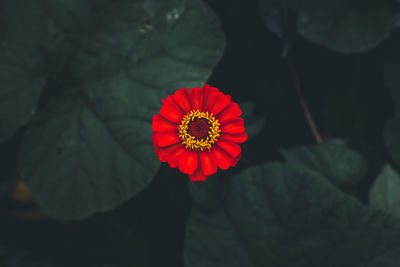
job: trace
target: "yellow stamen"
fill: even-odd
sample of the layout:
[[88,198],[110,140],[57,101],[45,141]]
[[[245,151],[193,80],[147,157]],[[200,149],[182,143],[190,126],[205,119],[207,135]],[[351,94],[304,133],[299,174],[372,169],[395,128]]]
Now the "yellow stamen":
[[[179,131],[179,136],[182,140],[182,144],[186,145],[186,148],[194,150],[200,150],[202,151],[206,149],[210,150],[212,146],[218,139],[220,135],[221,130],[219,128],[220,124],[215,118],[212,113],[204,112],[197,110],[192,110],[191,112],[184,116],[181,123],[178,127]],[[206,119],[208,122],[210,128],[208,132],[208,136],[204,139],[204,138],[200,139],[200,140],[193,136],[188,133],[189,124],[196,119]]]

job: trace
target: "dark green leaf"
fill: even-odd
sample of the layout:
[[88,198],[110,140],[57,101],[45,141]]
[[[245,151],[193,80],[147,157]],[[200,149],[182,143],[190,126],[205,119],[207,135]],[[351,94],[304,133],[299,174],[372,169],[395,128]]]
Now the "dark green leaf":
[[[86,26],[85,22],[90,22],[90,16],[94,14],[90,13],[95,9],[95,1],[91,0],[87,0],[83,1],[79,0],[43,0],[43,7],[45,11],[48,16],[48,23],[51,23],[54,31],[60,31],[57,33],[61,34],[63,30],[67,29],[71,31],[77,32],[76,31],[77,26],[81,32]],[[105,1],[103,0],[97,0],[97,4]]]
[[[381,267],[396,266],[391,263],[400,261],[400,221],[390,216],[366,207],[354,198],[341,192],[318,174],[298,165],[282,164],[274,163],[248,169],[239,175],[232,177],[226,185],[226,193],[216,205],[218,209],[213,215],[195,207],[187,223],[185,261],[187,267],[198,266],[230,266],[285,266],[326,267],[349,266],[355,267],[374,266],[382,262]],[[389,258],[381,258],[387,253]],[[398,253],[388,253],[394,251]]]
[[[151,140],[147,137],[151,136],[151,127],[146,127],[149,122],[139,118],[117,122],[101,118],[92,105],[77,97],[62,102],[56,103],[44,110],[39,119],[34,121],[34,126],[28,133],[23,145],[20,161],[20,171],[22,178],[38,202],[49,214],[62,219],[75,219],[87,216],[96,211],[108,210],[125,201],[144,188],[151,180],[158,168],[159,164],[153,152]],[[110,130],[109,124],[118,124],[122,131],[133,132],[123,140]],[[115,101],[116,108],[124,103]]]
[[311,146],[305,146],[297,147],[284,151],[283,153],[285,157],[289,162],[303,165],[315,171],[321,175],[329,179],[334,184],[340,187],[352,185],[356,185],[358,183],[365,177],[367,170],[367,163],[362,155],[343,144],[327,143],[322,143],[322,144]]
[[370,206],[381,210],[389,213],[398,217],[400,217],[400,176],[388,163],[384,168],[376,179],[370,190],[369,195],[369,202]]
[[285,56],[288,52],[294,41],[297,33],[297,17],[301,6],[304,0],[260,0],[260,5],[263,18],[266,25],[271,31],[280,37],[283,41],[283,55]]
[[366,0],[361,2],[358,0],[323,0],[308,0],[300,12],[297,28],[299,33],[308,40],[314,43],[319,44],[337,52],[350,53],[364,52],[374,48],[384,41],[389,36],[396,26],[397,21],[400,15],[400,8],[391,0],[378,1],[372,0]]
[[0,142],[12,136],[17,128],[26,123],[35,112],[37,102],[41,92],[45,84],[45,79],[43,61],[43,57],[41,52],[44,35],[44,26],[43,15],[39,5],[31,1],[18,0],[14,1],[9,0],[0,2],[0,37],[1,35],[0,47]]
[[85,217],[97,211],[104,211],[112,208],[133,196],[149,184],[156,173],[160,163],[154,152],[151,136],[152,116],[158,113],[161,107],[161,101],[167,94],[183,87],[202,86],[222,54],[224,39],[216,16],[198,0],[185,1],[117,1],[108,4],[104,10],[95,16],[96,25],[89,33],[72,61],[74,64],[71,73],[77,88],[70,88],[71,96],[66,97],[47,107],[33,123],[23,144],[19,165],[21,175],[33,195],[48,213],[60,219],[76,219]]

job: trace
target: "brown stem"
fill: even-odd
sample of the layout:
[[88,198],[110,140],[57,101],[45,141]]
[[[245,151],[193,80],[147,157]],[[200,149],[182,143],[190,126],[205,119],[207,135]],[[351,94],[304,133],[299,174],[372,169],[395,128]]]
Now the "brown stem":
[[299,99],[301,105],[305,116],[309,126],[312,132],[317,143],[323,143],[322,138],[319,132],[313,119],[302,91],[300,81],[297,73],[290,57],[289,55],[287,58],[287,63],[289,67],[292,77],[294,81],[294,85],[296,89]]

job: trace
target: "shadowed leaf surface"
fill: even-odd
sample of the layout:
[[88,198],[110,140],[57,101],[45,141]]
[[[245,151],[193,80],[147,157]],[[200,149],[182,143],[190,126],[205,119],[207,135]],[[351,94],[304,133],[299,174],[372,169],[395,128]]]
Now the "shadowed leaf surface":
[[299,16],[298,25],[298,32],[309,41],[326,47],[334,51],[344,53],[353,53],[364,52],[374,48],[387,38],[396,27],[396,21],[400,15],[400,9],[393,1],[389,0],[382,1],[368,0],[362,2],[362,4],[357,0],[340,0],[336,1],[326,0],[322,1],[318,0],[310,0],[304,4]]
[[376,179],[370,190],[369,195],[369,202],[370,206],[381,210],[389,213],[398,217],[400,217],[400,176],[390,165],[386,165]]
[[0,1],[0,36],[1,34],[0,46],[0,142],[12,136],[18,127],[26,123],[34,113],[41,92],[45,84],[44,65],[44,61],[42,52],[45,32],[45,27],[42,10],[39,5],[31,1],[18,0],[14,1]]
[[281,38],[283,42],[283,56],[286,56],[294,42],[295,38],[297,34],[297,19],[299,11],[301,6],[304,2],[304,0],[260,0],[260,5],[263,18],[266,25],[270,30]]
[[361,181],[365,176],[367,172],[367,163],[363,156],[345,145],[332,143],[322,143],[322,144],[311,146],[303,146],[292,148],[283,152],[284,155],[287,161],[305,166],[327,178],[335,185],[340,187],[344,186],[355,185]]
[[273,163],[251,168],[236,176],[230,178],[226,185],[226,194],[215,204],[218,208],[216,212],[210,213],[195,206],[191,216],[187,223],[185,261],[187,266],[316,266],[377,266],[377,263],[382,263],[381,267],[391,267],[400,260],[399,255],[391,251],[400,251],[400,222],[393,217],[368,208],[352,197],[343,193],[333,186],[321,176],[297,165]]
[[191,87],[203,85],[221,56],[224,44],[224,38],[215,15],[203,4],[197,0],[183,1],[122,1],[111,2],[94,15],[93,26],[81,43],[77,43],[77,53],[71,55],[70,84],[74,84],[62,97],[54,99],[34,121],[23,144],[19,165],[22,178],[40,205],[51,215],[61,219],[77,219],[85,217],[97,211],[104,211],[110,209],[132,197],[148,185],[156,173],[160,164],[154,152],[151,140],[151,128],[152,116],[160,111],[161,101],[167,94],[183,87]]

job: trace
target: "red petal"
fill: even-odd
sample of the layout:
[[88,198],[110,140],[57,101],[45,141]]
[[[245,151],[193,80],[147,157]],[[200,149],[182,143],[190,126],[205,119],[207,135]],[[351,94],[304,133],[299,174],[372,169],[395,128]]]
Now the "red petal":
[[180,147],[182,147],[182,145],[180,144],[176,144],[174,145],[173,145],[165,147],[157,147],[155,151],[155,152],[160,159],[161,162],[167,162],[171,156],[175,155],[170,153],[172,153]]
[[163,105],[160,112],[160,113],[163,117],[175,123],[180,124],[182,119],[184,115],[183,111],[175,104],[172,98],[172,96],[168,96],[167,99],[163,100],[162,99]]
[[157,132],[154,138],[156,139],[156,144],[157,146],[161,146],[163,147],[175,144],[181,141],[181,139],[179,138],[177,133],[173,132]]
[[245,129],[244,128],[244,122],[242,118],[237,118],[231,121],[226,124],[221,125],[221,131],[222,133],[237,134],[243,133]]
[[183,88],[179,90],[173,95],[173,99],[174,98],[176,104],[185,112],[188,113],[192,108],[191,100],[189,91],[187,88]]
[[152,137],[153,143],[153,147],[157,147],[157,141],[156,137],[157,133],[155,132],[153,132]]
[[152,126],[153,131],[161,132],[165,132],[178,131],[178,125],[173,123],[170,121],[166,119],[159,114],[158,114],[154,116],[153,115]]
[[246,133],[243,133],[239,134],[222,134],[221,137],[221,141],[222,139],[231,141],[235,143],[242,143],[246,141],[248,137]]
[[232,165],[233,167],[236,166],[237,163],[241,157],[241,153],[234,159],[234,163]]
[[218,92],[216,96],[214,96],[212,100],[210,100],[207,106],[209,112],[213,114],[215,116],[219,114],[231,101],[231,97],[228,95],[224,95],[223,93],[219,92]]
[[217,147],[218,146],[234,158],[236,158],[241,152],[241,148],[237,144],[227,140],[220,139],[220,140],[216,142]]
[[208,176],[213,174],[217,171],[217,167],[213,159],[212,160],[211,152],[206,151],[202,151],[201,153],[200,151],[200,158],[201,168],[204,175]]
[[190,93],[191,93],[192,107],[193,110],[201,110],[202,108],[202,89],[200,88],[191,88]]
[[186,150],[182,156],[180,157],[179,164],[179,170],[184,173],[191,175],[194,173],[198,166],[197,151],[193,150]]
[[207,84],[205,84],[202,89],[203,101],[202,99],[203,109],[201,110],[206,111],[208,111],[208,103],[214,99],[214,98],[219,95],[217,93],[220,91],[216,88],[212,87]]
[[225,170],[229,168],[233,163],[234,165],[234,159],[232,158],[220,148],[216,146],[214,148],[210,150],[210,152],[218,167]]
[[178,145],[178,146],[174,151],[173,150],[169,156],[168,161],[170,167],[174,168],[178,167],[180,158],[183,153],[186,152],[186,148],[182,145]]
[[189,175],[189,178],[193,181],[202,181],[206,180],[207,176],[203,174],[200,168],[198,168],[194,173],[193,175]]
[[228,122],[236,118],[242,114],[242,112],[237,104],[233,102],[232,102],[217,116],[216,117],[221,124]]

